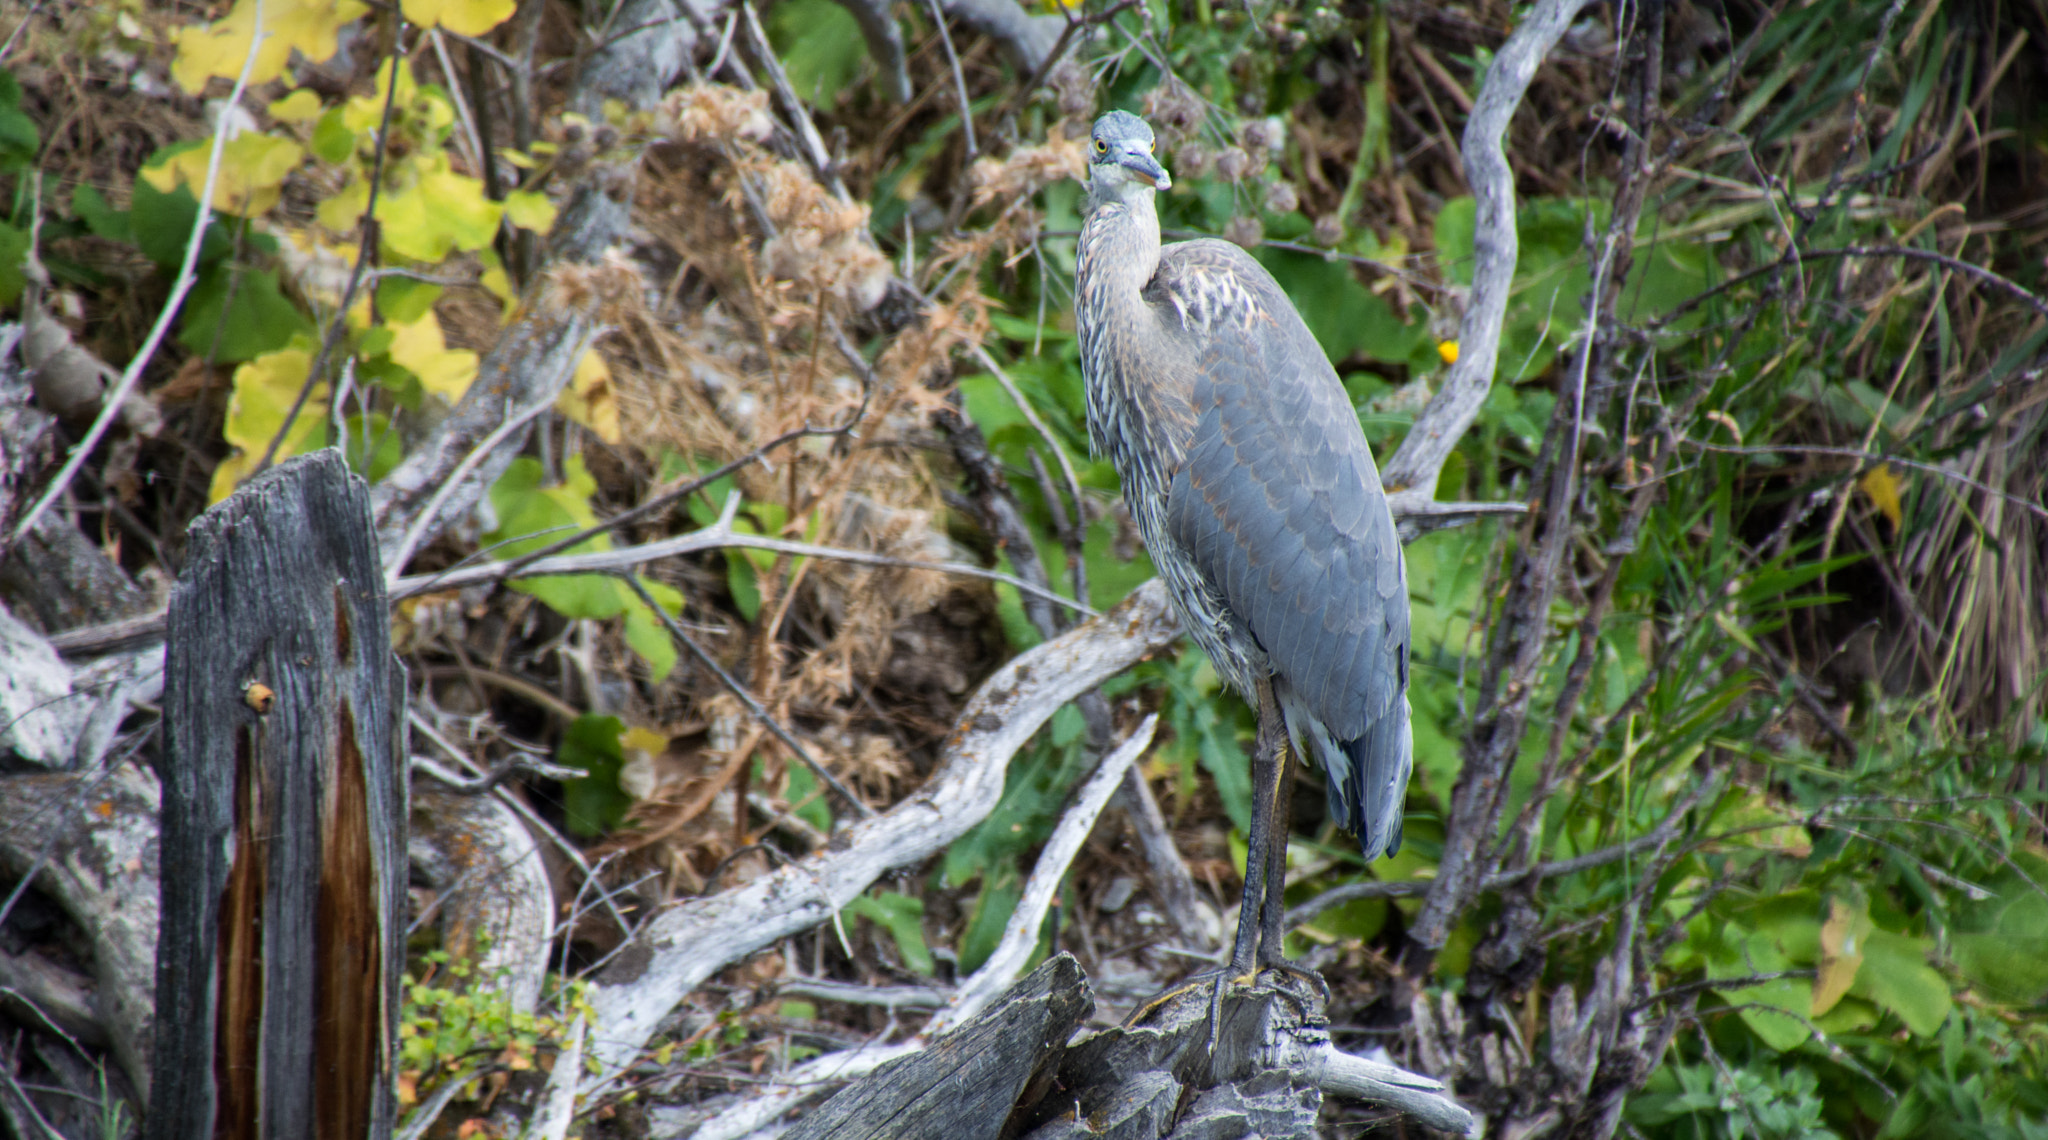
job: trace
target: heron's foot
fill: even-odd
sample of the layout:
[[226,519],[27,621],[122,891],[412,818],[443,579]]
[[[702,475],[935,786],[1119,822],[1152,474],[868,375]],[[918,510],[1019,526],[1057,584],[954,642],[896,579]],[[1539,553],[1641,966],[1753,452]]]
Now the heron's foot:
[[1331,992],[1327,984],[1317,971],[1292,963],[1276,954],[1270,960],[1260,961],[1255,972],[1274,971],[1294,978],[1304,983],[1326,1006],[1331,996]]

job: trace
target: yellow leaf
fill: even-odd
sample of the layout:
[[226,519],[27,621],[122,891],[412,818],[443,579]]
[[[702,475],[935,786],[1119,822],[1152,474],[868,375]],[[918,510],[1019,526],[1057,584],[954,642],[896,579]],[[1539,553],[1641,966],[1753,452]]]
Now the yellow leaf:
[[[282,426],[310,371],[311,355],[307,349],[294,347],[256,357],[236,370],[222,436],[240,450],[215,468],[210,499],[216,503],[227,496],[242,480],[250,476]],[[317,448],[324,441],[327,416],[325,383],[313,390],[273,460],[277,461]]]
[[1821,928],[1820,941],[1821,955],[1813,990],[1811,1016],[1818,1018],[1833,1008],[1850,989],[1861,967],[1863,956],[1863,943],[1873,926],[1865,908],[1852,908],[1841,896],[1830,899],[1830,915]]
[[353,180],[340,191],[320,201],[315,211],[315,218],[322,227],[337,233],[343,233],[354,230],[368,204],[368,183],[359,178]]
[[507,193],[504,202],[506,217],[516,226],[545,235],[551,228],[556,216],[556,208],[543,194],[533,191],[516,190]]
[[451,404],[459,400],[477,374],[479,358],[473,351],[447,349],[442,330],[434,313],[429,311],[410,324],[388,323],[394,335],[389,355],[392,361],[414,373],[427,391],[440,396]]
[[[295,49],[313,63],[323,62],[336,54],[339,29],[364,15],[370,9],[358,0],[263,0],[264,38],[258,46],[248,81],[260,85],[278,78]],[[211,24],[187,26],[176,31],[177,55],[172,67],[173,76],[185,91],[197,95],[211,78],[237,78],[247,60],[255,30],[256,0],[238,0],[227,16]]]
[[1898,535],[1902,522],[1902,508],[1900,494],[1900,481],[1885,464],[1869,469],[1858,481],[1858,486],[1891,524],[1894,535]]
[[493,249],[485,249],[479,252],[483,270],[478,283],[501,301],[501,322],[509,323],[517,307],[518,297],[500,260]]
[[311,120],[321,113],[322,105],[318,95],[309,89],[301,88],[271,103],[268,108],[269,115],[276,120],[295,123]]
[[446,152],[438,151],[419,156],[413,166],[414,181],[410,185],[389,191],[378,200],[377,213],[386,247],[400,255],[420,262],[439,263],[454,249],[473,252],[490,243],[497,233],[504,210],[503,205],[486,198],[481,180],[452,171]]
[[497,153],[501,160],[515,167],[522,169],[533,169],[538,165],[535,160],[512,148],[506,147],[500,147]]
[[[304,157],[303,148],[290,140],[246,131],[225,144],[216,176],[212,207],[221,212],[252,218],[267,213],[279,200],[281,184]],[[141,176],[160,192],[168,193],[185,184],[196,197],[204,185],[211,149],[209,144],[184,150],[157,165],[143,169]]]
[[615,445],[621,442],[619,412],[608,366],[598,352],[589,349],[583,356],[569,385],[557,398],[556,408],[574,421],[590,429],[606,442]]
[[508,18],[516,8],[515,0],[402,0],[402,10],[408,20],[424,28],[438,25],[464,36],[481,36]]

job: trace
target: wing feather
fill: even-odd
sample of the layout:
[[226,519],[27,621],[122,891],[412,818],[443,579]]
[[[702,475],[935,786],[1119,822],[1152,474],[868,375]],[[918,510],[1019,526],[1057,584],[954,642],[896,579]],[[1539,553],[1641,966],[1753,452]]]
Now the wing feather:
[[[1165,517],[1168,533],[1268,654],[1275,673],[1339,742],[1356,741],[1404,705],[1410,620],[1400,550],[1375,465],[1347,396],[1319,346],[1270,275],[1243,251],[1226,242],[1200,241],[1167,246],[1147,295],[1162,313],[1161,328],[1179,342],[1169,356],[1192,364],[1193,433],[1170,487]],[[1355,789],[1368,804],[1384,799],[1383,788]]]

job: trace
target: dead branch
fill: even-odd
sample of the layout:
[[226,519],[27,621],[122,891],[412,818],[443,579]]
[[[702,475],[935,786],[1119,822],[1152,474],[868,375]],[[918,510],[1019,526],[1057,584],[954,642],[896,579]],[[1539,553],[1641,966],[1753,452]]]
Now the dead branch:
[[1460,331],[1458,359],[1383,471],[1383,482],[1395,494],[1411,489],[1431,495],[1444,462],[1475,419],[1490,387],[1497,361],[1502,327],[1518,254],[1513,174],[1504,152],[1505,132],[1536,70],[1587,0],[1542,0],[1494,55],[1464,132],[1462,146],[1466,180],[1477,202],[1472,285]]
[[662,1018],[713,972],[781,939],[827,921],[885,871],[927,859],[984,818],[1000,798],[1007,760],[1058,708],[1149,654],[1169,646],[1178,635],[1178,623],[1159,583],[1147,583],[1114,610],[1012,660],[984,683],[963,713],[936,769],[923,788],[879,817],[852,825],[843,848],[818,853],[741,887],[675,906],[648,922],[594,984],[589,999],[603,1037],[590,1044],[599,1075],[586,1079],[578,1066],[556,1065],[548,1090],[549,1099],[588,1095],[606,1088],[632,1063]]

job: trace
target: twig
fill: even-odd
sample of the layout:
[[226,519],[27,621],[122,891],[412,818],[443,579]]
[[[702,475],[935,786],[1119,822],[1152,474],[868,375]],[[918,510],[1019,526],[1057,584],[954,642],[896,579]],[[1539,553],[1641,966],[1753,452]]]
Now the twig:
[[814,978],[786,977],[776,984],[776,993],[846,1004],[871,1005],[895,1009],[934,1009],[944,1006],[952,995],[949,990],[935,987],[913,986],[869,986]]
[[554,405],[556,396],[549,394],[516,413],[477,444],[449,474],[408,529],[390,557],[386,561],[387,589],[395,585],[418,543],[438,516],[441,508],[471,470],[505,439]]
[[[1567,859],[1552,861],[1519,870],[1490,874],[1482,882],[1482,890],[1497,890],[1530,880],[1546,880],[1614,863],[1667,842],[1676,835],[1676,820],[1683,812],[1675,812],[1650,832],[1631,840]],[[1420,897],[1428,892],[1434,880],[1413,880],[1356,882],[1332,888],[1287,911],[1284,917],[1285,930],[1312,922],[1324,912],[1345,903],[1359,900]]]
[[978,151],[973,122],[973,111],[961,66],[948,30],[945,12],[941,10],[938,0],[926,0],[950,66],[955,88],[964,135],[965,147],[965,160],[970,162],[977,157]]
[[834,774],[819,761],[735,678],[691,637],[673,617],[651,595],[635,574],[621,573],[620,577],[665,626],[673,639],[686,648],[698,662],[713,673],[726,688],[746,706],[750,713],[811,769],[816,776],[857,815],[864,819],[874,818],[875,811],[843,785]]
[[427,776],[444,785],[450,792],[460,795],[476,795],[493,789],[514,775],[531,775],[561,781],[588,775],[580,769],[554,764],[536,756],[515,752],[482,776],[471,778],[460,777],[424,756],[412,756],[409,761],[413,771]]
[[400,578],[390,584],[388,596],[393,600],[431,591],[454,589],[485,582],[546,575],[585,573],[615,573],[665,558],[722,548],[746,548],[881,567],[922,570],[999,582],[1092,617],[1095,610],[1013,575],[958,562],[928,562],[737,532],[727,522],[673,538],[607,551],[558,556],[521,565],[510,562],[482,563],[456,570]]
[[107,393],[104,405],[85,436],[72,450],[66,462],[34,505],[20,518],[7,544],[9,548],[26,536],[49,506],[63,495],[136,386],[191,289],[196,283],[198,258],[213,211],[212,202],[233,110],[238,107],[266,34],[263,30],[263,0],[253,0],[253,31],[246,59],[216,124],[198,207],[181,267],[163,304],[158,318],[112,390]]
[[1785,453],[1822,455],[1856,460],[1864,464],[1893,464],[1928,473],[2003,499],[2047,522],[2048,509],[2025,498],[2008,493],[1955,471],[1937,465],[1890,455],[1873,455],[1863,450],[1812,445],[1735,446],[1713,444],[1690,440],[1680,440],[1681,445],[1698,450],[1722,453],[1750,455],[1771,455]]
[[996,951],[963,983],[947,1007],[932,1018],[921,1035],[927,1041],[975,1017],[1018,978],[1038,944],[1046,913],[1067,871],[1126,772],[1152,743],[1158,714],[1149,714],[1123,744],[1105,758],[1046,842]]
[[403,55],[394,43],[389,62],[392,71],[373,153],[368,192],[359,224],[361,233],[358,255],[336,311],[309,368],[307,376],[277,431],[251,474],[259,474],[270,466],[314,388],[318,385],[347,325],[347,316],[362,285],[370,262],[376,254],[381,232],[375,213],[383,182],[382,175],[388,148],[391,122],[398,88],[397,71]]

